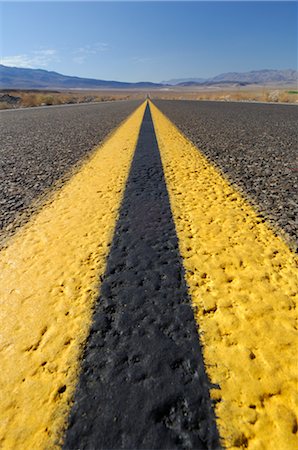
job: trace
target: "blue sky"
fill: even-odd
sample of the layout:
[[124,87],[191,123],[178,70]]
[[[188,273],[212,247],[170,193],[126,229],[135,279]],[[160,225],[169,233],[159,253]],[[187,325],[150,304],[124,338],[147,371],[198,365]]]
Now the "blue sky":
[[159,81],[173,78],[206,77],[229,71],[244,71],[268,68],[276,69],[297,68],[297,2],[110,2],[7,2],[1,2],[1,62],[6,65],[47,69],[70,75],[122,81]]

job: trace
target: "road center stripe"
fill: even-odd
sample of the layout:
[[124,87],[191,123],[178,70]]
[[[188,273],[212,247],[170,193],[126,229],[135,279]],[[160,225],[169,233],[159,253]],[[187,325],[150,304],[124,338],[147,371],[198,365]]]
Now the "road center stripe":
[[53,448],[58,445],[76,382],[79,365],[78,359],[89,330],[92,307],[98,292],[100,277],[104,272],[106,259],[131,162],[134,152],[145,107],[145,102],[98,150],[80,170],[24,228],[19,231],[0,254],[0,296],[1,302],[0,325],[0,345],[1,363],[0,386],[0,447],[4,449],[30,449]]
[[245,200],[155,106],[151,104],[153,119],[170,198],[171,206],[179,240],[179,246],[186,271],[186,278],[203,343],[203,353],[207,371],[213,384],[221,386],[211,392],[216,402],[219,430],[227,448],[272,449],[294,449],[297,445],[297,342],[297,311],[294,306],[297,295],[297,260],[289,248],[258,216]]
[[72,450],[76,448],[103,449],[172,449],[176,448],[219,449],[218,435],[209,396],[209,387],[200,350],[198,334],[186,287],[177,238],[149,107],[146,111],[119,216],[98,303],[96,309],[82,366],[82,372],[69,422],[64,448]]

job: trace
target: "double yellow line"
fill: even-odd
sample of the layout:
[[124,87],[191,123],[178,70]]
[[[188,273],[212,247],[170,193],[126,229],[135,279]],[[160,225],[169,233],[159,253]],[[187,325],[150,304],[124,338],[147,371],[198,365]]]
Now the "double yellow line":
[[[295,415],[297,408],[294,395],[297,372],[295,348],[296,288],[295,258],[284,242],[273,233],[243,198],[154,105],[150,103],[180,248],[196,319],[198,323],[206,368],[212,383],[220,386],[210,393],[216,404],[217,421],[224,446],[231,449],[245,447],[252,449],[294,449],[297,430]],[[0,447],[5,449],[20,448],[41,449],[60,447],[79,371],[79,360],[89,331],[93,306],[100,289],[100,278],[104,273],[106,261],[134,152],[146,104],[144,104],[95,152],[92,157],[31,221],[17,233],[0,255],[0,356],[1,360],[0,391]]]
[[211,395],[216,402],[216,412],[219,431],[225,446],[230,449],[245,448],[260,450],[284,450],[297,448],[297,380],[298,374],[297,343],[297,312],[296,307],[298,282],[296,258],[281,238],[277,237],[245,200],[206,159],[173,125],[155,106],[151,105],[153,117],[181,253],[186,271],[186,278],[200,332],[206,369],[212,383],[221,388],[212,390]]

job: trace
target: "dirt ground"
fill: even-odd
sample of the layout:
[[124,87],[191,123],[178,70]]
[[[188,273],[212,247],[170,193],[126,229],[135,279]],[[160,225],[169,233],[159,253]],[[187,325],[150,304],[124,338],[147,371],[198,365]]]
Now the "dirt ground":
[[25,107],[44,106],[68,104],[73,104],[99,102],[107,101],[144,99],[145,92],[120,90],[116,91],[112,90],[90,91],[83,91],[79,90],[75,91],[67,91],[25,90],[0,90],[0,109],[9,109]]
[[149,92],[145,89],[141,90],[77,90],[61,91],[57,90],[53,91],[41,90],[0,90],[0,109],[12,109],[24,107],[45,106],[67,104],[72,104],[87,103],[120,100],[140,100],[145,99],[148,94],[152,99],[195,100],[234,101],[241,101],[281,103],[298,103],[298,91],[296,86],[272,86],[268,87],[256,86],[204,86],[200,87],[196,86],[186,86],[182,87],[170,86],[153,90]]
[[154,99],[158,99],[193,100],[203,100],[226,101],[249,101],[281,103],[298,103],[298,92],[297,87],[272,86],[268,87],[256,86],[234,87],[215,86],[205,87],[207,86],[197,87],[188,87],[178,88],[173,86],[151,92],[151,97]]

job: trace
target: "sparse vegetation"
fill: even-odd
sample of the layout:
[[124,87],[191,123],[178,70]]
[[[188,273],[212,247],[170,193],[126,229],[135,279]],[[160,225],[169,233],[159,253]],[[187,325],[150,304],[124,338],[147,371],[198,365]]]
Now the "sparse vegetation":
[[[146,90],[114,90],[82,91],[50,91],[28,90],[2,90],[0,93],[0,110],[24,107],[46,106],[55,105],[87,103],[132,99],[145,99],[147,92]],[[285,88],[269,88],[265,87],[229,89],[217,88],[210,89],[180,88],[174,86],[170,88],[156,89],[150,92],[150,97],[159,99],[195,100],[260,102],[281,103],[298,103],[297,90],[289,90]]]
[[201,89],[202,90],[179,89],[174,87],[167,90],[160,90],[152,92],[150,97],[158,99],[196,100],[227,101],[263,102],[278,103],[298,103],[297,95],[298,91],[289,91],[285,89],[266,88],[244,89],[212,89],[207,90]]
[[0,109],[8,109],[24,107],[47,106],[53,105],[72,104],[111,101],[138,98],[144,98],[144,93],[130,91],[59,91],[49,91],[27,90],[2,90],[0,93]]

